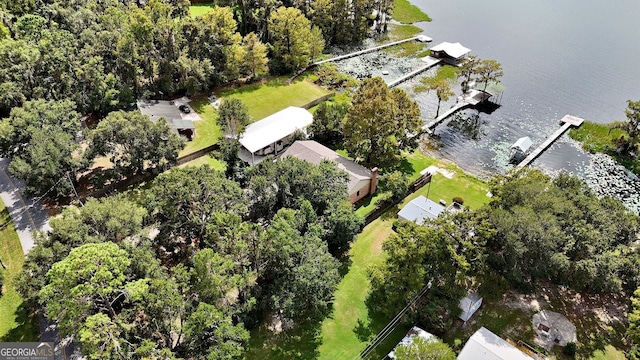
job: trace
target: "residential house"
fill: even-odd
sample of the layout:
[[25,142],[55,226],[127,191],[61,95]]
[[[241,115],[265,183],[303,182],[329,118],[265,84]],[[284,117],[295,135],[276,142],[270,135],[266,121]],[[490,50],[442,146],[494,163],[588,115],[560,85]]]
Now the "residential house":
[[349,177],[348,188],[350,203],[355,203],[362,199],[369,194],[376,192],[378,181],[377,168],[370,170],[344,157],[315,141],[308,141],[295,141],[281,156],[292,156],[305,161],[318,165],[324,160],[329,160],[337,163],[338,168],[345,171]]

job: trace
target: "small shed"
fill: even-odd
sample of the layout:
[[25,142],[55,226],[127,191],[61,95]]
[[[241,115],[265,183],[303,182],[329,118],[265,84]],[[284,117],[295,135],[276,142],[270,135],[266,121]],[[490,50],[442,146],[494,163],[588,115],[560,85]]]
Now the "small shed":
[[191,140],[195,133],[195,127],[194,123],[190,120],[180,119],[172,119],[167,122],[178,134],[185,136]]
[[441,205],[421,195],[404,206],[398,213],[398,220],[403,221],[412,221],[421,226],[427,219],[435,219],[446,209]]
[[483,299],[478,294],[470,292],[464,298],[460,300],[459,306],[462,311],[461,315],[458,317],[466,323],[471,317],[480,307]]
[[511,147],[512,150],[516,150],[520,151],[524,153],[528,152],[532,144],[532,140],[528,137],[522,137],[517,140]]

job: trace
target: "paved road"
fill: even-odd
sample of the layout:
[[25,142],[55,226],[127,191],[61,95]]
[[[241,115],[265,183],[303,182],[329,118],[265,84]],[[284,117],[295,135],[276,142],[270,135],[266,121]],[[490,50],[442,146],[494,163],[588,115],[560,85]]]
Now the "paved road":
[[34,240],[31,232],[38,230],[50,230],[48,216],[41,203],[36,201],[32,198],[22,196],[22,191],[24,188],[24,183],[14,178],[8,171],[9,159],[4,158],[0,158],[0,197],[4,203],[12,219],[21,242],[24,254],[28,253],[34,245]]
[[[10,161],[5,158],[0,158],[0,197],[4,203],[14,223],[25,255],[34,247],[34,239],[32,235],[32,231],[41,230],[46,231],[51,230],[48,214],[40,202],[31,197],[23,196],[24,182],[14,178],[9,172],[8,168]],[[49,322],[39,313],[38,318],[40,333],[40,341],[47,342],[53,342],[55,345],[55,354],[54,358],[57,360],[64,360],[72,358],[77,358],[78,351],[77,346],[68,339],[64,339],[62,347],[61,345],[60,336],[55,324]]]

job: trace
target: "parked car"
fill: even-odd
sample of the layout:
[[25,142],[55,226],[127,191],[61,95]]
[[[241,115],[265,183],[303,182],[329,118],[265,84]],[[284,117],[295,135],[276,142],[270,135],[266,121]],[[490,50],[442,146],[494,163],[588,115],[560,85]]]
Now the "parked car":
[[184,105],[180,105],[178,109],[184,113],[190,113],[191,111],[191,110],[188,106]]

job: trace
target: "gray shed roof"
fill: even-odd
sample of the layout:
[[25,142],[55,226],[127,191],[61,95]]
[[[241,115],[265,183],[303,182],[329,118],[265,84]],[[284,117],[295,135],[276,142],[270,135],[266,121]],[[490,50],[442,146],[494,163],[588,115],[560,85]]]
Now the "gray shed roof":
[[282,157],[289,156],[293,156],[299,159],[318,165],[324,160],[334,161],[338,164],[338,168],[343,170],[348,173],[349,179],[348,188],[350,195],[361,180],[371,179],[371,171],[363,166],[352,161],[340,155],[334,151],[314,141],[308,140],[303,141],[295,141],[282,155]]
[[446,209],[441,205],[434,202],[421,195],[407,204],[397,213],[400,220],[405,220],[412,221],[421,226],[427,219],[435,219]]
[[138,100],[137,103],[138,108],[142,114],[149,116],[154,123],[162,117],[166,118],[167,120],[176,119],[182,119],[181,113],[177,106],[169,101],[157,100]]
[[169,125],[173,127],[173,128],[177,130],[180,129],[195,129],[195,125],[194,124],[191,120],[179,119],[170,119],[172,120],[168,120]]

